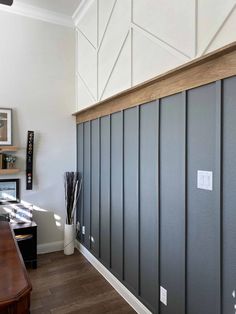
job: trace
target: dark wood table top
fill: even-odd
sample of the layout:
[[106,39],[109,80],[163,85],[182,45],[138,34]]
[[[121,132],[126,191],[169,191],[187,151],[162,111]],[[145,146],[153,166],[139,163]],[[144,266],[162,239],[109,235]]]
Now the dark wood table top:
[[0,308],[17,301],[25,295],[30,293],[32,288],[25,266],[20,253],[11,227],[8,222],[0,222]]
[[11,223],[12,229],[19,229],[33,227],[37,227],[37,225],[33,220],[32,222],[18,223],[11,222],[13,223]]

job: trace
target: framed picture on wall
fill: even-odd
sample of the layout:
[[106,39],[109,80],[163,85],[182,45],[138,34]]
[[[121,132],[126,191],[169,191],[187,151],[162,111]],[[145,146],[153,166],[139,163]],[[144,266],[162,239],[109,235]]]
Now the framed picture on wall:
[[5,145],[12,145],[12,109],[0,108],[0,146]]
[[19,179],[1,179],[0,182],[0,204],[14,203],[18,203],[19,201]]

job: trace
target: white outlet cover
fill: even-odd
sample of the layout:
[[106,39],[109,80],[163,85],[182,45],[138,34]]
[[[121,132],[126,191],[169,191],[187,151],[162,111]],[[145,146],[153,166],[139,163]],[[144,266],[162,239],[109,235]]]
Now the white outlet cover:
[[167,306],[167,290],[161,286],[160,287],[160,300],[163,304]]
[[198,189],[202,189],[212,191],[213,189],[213,173],[212,171],[208,171],[198,170],[197,173],[197,187]]

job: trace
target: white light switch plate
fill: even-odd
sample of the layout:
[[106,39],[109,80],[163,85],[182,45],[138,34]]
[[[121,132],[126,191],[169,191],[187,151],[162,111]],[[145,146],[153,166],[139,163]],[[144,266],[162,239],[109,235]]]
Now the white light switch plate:
[[208,171],[198,170],[197,173],[197,188],[200,189],[208,190],[212,191],[213,189],[213,175],[212,171]]
[[163,304],[167,306],[167,290],[161,286],[160,287],[160,300]]

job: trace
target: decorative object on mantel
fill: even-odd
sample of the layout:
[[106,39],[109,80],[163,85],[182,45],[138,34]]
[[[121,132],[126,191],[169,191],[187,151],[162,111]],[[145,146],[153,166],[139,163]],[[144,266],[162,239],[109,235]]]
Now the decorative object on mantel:
[[12,145],[12,109],[2,108],[0,108],[0,145],[4,146],[7,145]]
[[15,168],[16,156],[10,155],[5,155],[6,169],[13,169]]
[[[15,167],[15,160],[18,158],[13,155],[9,155],[10,152],[16,153],[15,152],[19,149],[15,146],[0,146],[0,175],[5,175],[14,174],[20,171],[20,170]],[[8,161],[8,165],[7,163]]]
[[66,172],[64,176],[65,198],[66,212],[67,210],[66,222],[64,230],[64,254],[66,255],[70,255],[74,253],[74,242],[75,238],[74,229],[74,219],[76,210],[76,206],[80,195],[82,182],[82,179],[79,172]]
[[34,131],[28,131],[27,142],[26,161],[26,190],[32,190],[33,188],[33,154],[34,136]]

